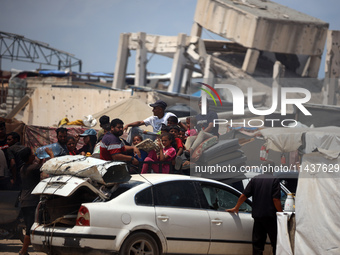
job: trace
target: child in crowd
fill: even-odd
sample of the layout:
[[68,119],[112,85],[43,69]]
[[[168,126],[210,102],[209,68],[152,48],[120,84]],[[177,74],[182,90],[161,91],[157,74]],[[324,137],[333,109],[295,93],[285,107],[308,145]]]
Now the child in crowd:
[[183,144],[181,140],[178,136],[179,136],[179,132],[180,128],[176,125],[174,125],[169,127],[169,133],[173,135],[175,139],[177,147],[176,154],[176,156],[178,156],[182,155],[184,148]]
[[[133,156],[136,158],[139,162],[140,160],[140,162],[145,160],[145,159],[148,155],[149,154],[145,151],[141,149],[140,148],[141,157],[139,157],[136,155]],[[133,138],[133,146],[135,146],[141,142],[143,141],[143,139],[141,135],[135,135]]]
[[[172,161],[176,156],[176,145],[175,140],[172,134],[168,133],[165,133],[161,135],[161,139],[162,140],[158,139],[159,152],[159,156],[157,156],[157,154],[155,150],[151,150],[148,155],[145,159],[145,161],[153,162],[156,161],[168,161],[172,162]],[[170,171],[170,165],[168,164],[163,164],[162,167],[162,173],[169,173]],[[141,173],[143,174],[148,172],[149,166],[146,162],[145,164],[143,164],[142,172]],[[151,164],[151,168],[152,168],[154,172],[158,173],[159,171],[159,165],[157,164]]]
[[178,118],[175,116],[170,116],[167,121],[167,126],[179,125],[178,124]]
[[186,132],[186,137],[191,136],[197,136],[198,132],[196,128],[196,124],[197,124],[196,118],[192,116],[193,117],[187,117],[186,120],[187,131]]
[[100,147],[101,141],[104,136],[107,132],[110,132],[111,128],[111,127],[110,123],[105,123],[102,125],[101,126],[103,130],[102,134],[97,134],[98,137],[92,155],[92,157],[96,158],[100,158]]
[[[66,146],[68,151],[68,155],[78,155],[76,147],[77,143],[76,139],[72,136],[67,136],[66,141]],[[51,157],[49,158],[53,158],[55,157],[53,153],[52,149],[51,149],[47,147],[45,149],[46,153]]]
[[169,133],[169,126],[167,126],[164,124],[162,124],[161,131],[160,130],[160,135],[167,133]]
[[76,147],[77,142],[76,141],[74,137],[73,136],[69,136],[67,137],[67,141],[66,145],[69,152],[69,155],[75,155],[77,154]]
[[[184,145],[186,140],[186,135],[185,137],[186,130],[184,128],[180,128],[179,135],[178,136],[181,140],[183,145]],[[185,151],[185,148],[184,149]]]

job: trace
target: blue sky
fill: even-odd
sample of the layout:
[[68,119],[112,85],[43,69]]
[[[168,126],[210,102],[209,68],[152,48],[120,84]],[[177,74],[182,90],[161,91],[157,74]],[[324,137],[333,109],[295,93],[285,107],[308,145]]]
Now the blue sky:
[[[190,34],[197,0],[94,0],[60,0],[56,1],[48,0],[2,0],[0,11],[0,31],[8,32],[22,35],[30,39],[48,43],[51,47],[71,53],[83,61],[83,72],[114,72],[120,33],[129,32],[145,32],[150,34],[169,35],[177,35],[181,33]],[[340,0],[275,0],[280,3],[329,23],[332,30],[340,30]],[[170,72],[172,60],[161,57],[153,57],[148,65],[148,71],[162,73]],[[29,70],[38,68],[40,66],[14,61],[2,60],[2,70],[8,70],[12,68]],[[204,31],[202,37],[212,39],[220,39],[217,35]],[[134,72],[134,59],[129,58],[128,72]],[[323,61],[319,77],[324,74],[324,57]],[[51,68],[46,65],[42,68]]]

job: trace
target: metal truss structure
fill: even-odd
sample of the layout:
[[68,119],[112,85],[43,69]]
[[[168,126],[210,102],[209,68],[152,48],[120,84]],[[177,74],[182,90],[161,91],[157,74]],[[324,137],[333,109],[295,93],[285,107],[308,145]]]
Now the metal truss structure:
[[23,37],[25,36],[0,31],[0,68],[1,66],[1,58],[16,61],[29,62],[53,66],[57,66],[59,70],[66,68],[70,68],[74,66],[79,66],[79,71],[81,72],[82,65],[82,61],[79,59],[74,57],[74,55],[51,47],[46,43],[33,40]]

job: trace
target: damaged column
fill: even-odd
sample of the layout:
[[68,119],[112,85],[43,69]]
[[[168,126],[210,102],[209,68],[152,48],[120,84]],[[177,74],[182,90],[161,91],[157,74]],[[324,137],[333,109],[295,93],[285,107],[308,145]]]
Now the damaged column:
[[327,51],[325,69],[325,78],[323,92],[324,93],[323,104],[332,105],[337,105],[337,99],[336,97],[338,90],[340,74],[340,31],[329,30],[327,36]]
[[136,54],[135,73],[135,81],[134,85],[137,86],[146,86],[146,71],[147,55],[147,51],[145,43],[146,43],[146,33],[142,32],[139,32],[136,39],[138,43],[137,44]]
[[179,34],[178,36],[177,45],[177,49],[174,58],[172,66],[171,77],[171,82],[169,88],[168,87],[168,92],[172,92],[179,93],[180,91],[182,78],[186,63],[186,58],[184,55],[185,51],[186,39],[187,36],[184,34]]
[[112,88],[120,89],[124,89],[126,84],[125,79],[126,75],[127,65],[129,54],[129,47],[128,49],[130,35],[129,33],[125,34],[122,33],[120,36],[119,45],[117,54],[117,58],[115,67],[114,78],[112,86]]
[[255,49],[249,49],[251,48],[247,49],[247,52],[242,66],[242,70],[250,74],[254,73],[257,63],[260,53],[261,52]]
[[215,76],[212,69],[213,65],[212,55],[208,55],[205,60],[204,77],[204,82],[214,87],[214,83],[215,79],[214,78]]

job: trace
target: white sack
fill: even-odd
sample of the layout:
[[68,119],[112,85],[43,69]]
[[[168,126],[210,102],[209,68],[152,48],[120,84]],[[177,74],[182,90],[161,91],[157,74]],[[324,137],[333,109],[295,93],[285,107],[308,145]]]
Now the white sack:
[[278,230],[277,241],[277,245],[276,254],[285,255],[293,255],[293,254],[289,237],[288,228],[288,222],[290,217],[290,213],[278,212],[277,215],[277,224]]

